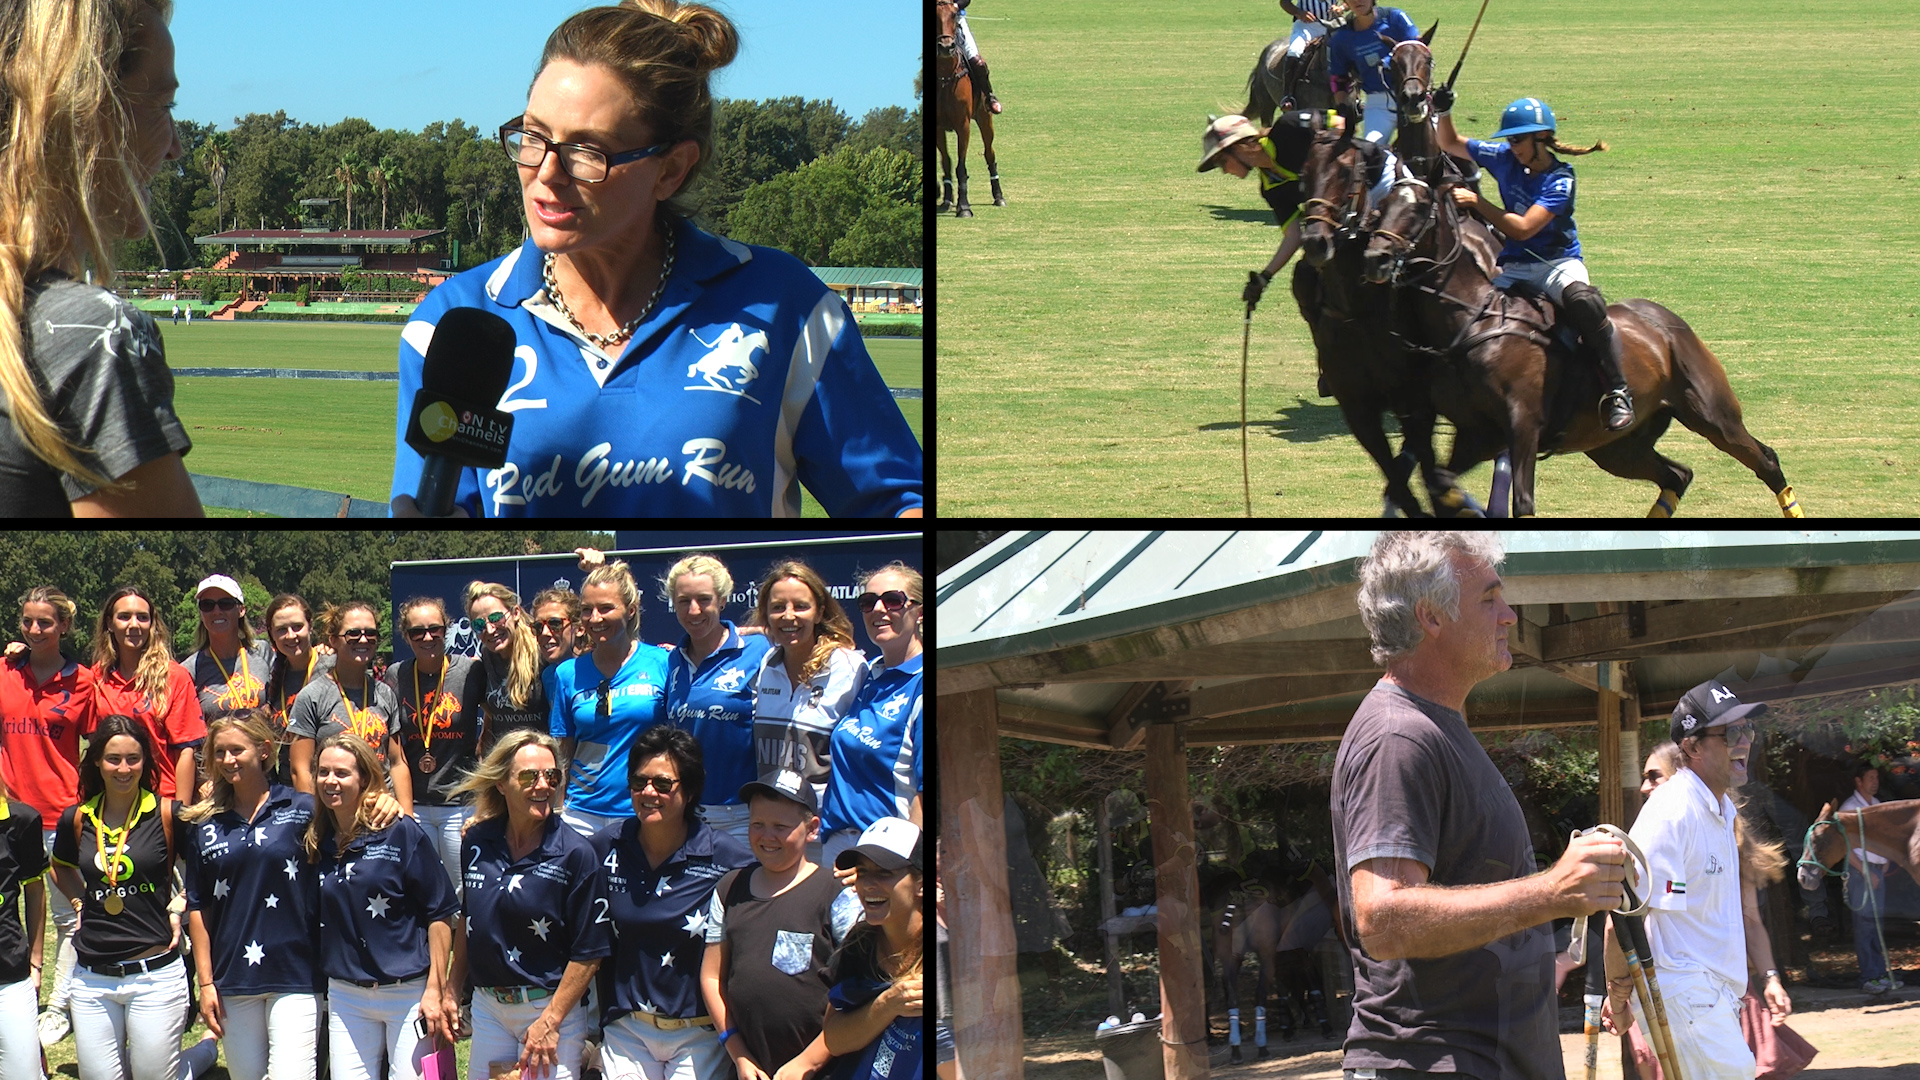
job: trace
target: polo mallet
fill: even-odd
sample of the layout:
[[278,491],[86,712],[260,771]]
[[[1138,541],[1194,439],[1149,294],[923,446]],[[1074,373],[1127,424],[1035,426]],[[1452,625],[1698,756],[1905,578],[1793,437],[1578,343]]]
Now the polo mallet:
[[[1585,1066],[1586,1080],[1597,1080],[1597,1060],[1599,1039],[1602,1029],[1602,1009],[1606,999],[1605,992],[1606,982],[1604,964],[1601,958],[1604,939],[1604,924],[1594,924],[1589,936],[1579,939],[1593,960],[1587,964],[1586,989],[1584,998],[1586,1047]],[[1570,942],[1569,951],[1571,955],[1575,946]]]
[[1445,89],[1451,90],[1464,62],[1487,6],[1487,0],[1483,0],[1470,34],[1460,56],[1445,83]]
[[[1243,468],[1243,494],[1246,516],[1251,518],[1250,477],[1248,466],[1248,454],[1246,416],[1248,359],[1250,347],[1250,333],[1251,319],[1255,306],[1254,302],[1248,302],[1243,323],[1243,352],[1241,376],[1240,416]],[[1250,271],[1250,281],[1259,276],[1258,271]]]
[[[1630,940],[1633,944],[1627,955],[1647,1023],[1649,1042],[1659,1059],[1664,1075],[1675,1080],[1683,1080],[1677,1061],[1671,1030],[1658,985],[1650,948],[1641,917],[1621,916],[1615,913],[1616,936],[1624,935],[1623,941]],[[1644,962],[1636,954],[1645,955]]]
[[[1601,1009],[1605,999],[1605,974],[1603,960],[1596,947],[1590,947],[1589,917],[1584,915],[1576,918],[1569,944],[1569,958],[1577,964],[1587,960],[1586,1024],[1587,1047],[1586,1064],[1588,1080],[1594,1080],[1597,1068],[1598,1039],[1601,1029]],[[1635,861],[1651,875],[1644,853],[1624,830],[1610,824],[1603,824],[1589,830],[1576,830],[1572,836],[1577,837],[1592,832],[1601,832],[1621,841],[1630,859]],[[1623,901],[1611,914],[1618,921],[1621,916],[1635,916],[1646,910],[1647,905],[1637,901],[1630,887],[1623,882]],[[1629,939],[1622,935],[1623,949],[1631,968],[1637,972],[1638,957]],[[1591,934],[1604,942],[1604,932],[1601,926],[1594,926]]]

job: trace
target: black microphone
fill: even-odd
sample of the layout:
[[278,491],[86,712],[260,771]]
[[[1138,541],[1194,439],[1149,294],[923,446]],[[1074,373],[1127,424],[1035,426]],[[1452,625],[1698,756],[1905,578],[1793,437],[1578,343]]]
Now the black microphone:
[[415,500],[420,512],[427,517],[450,517],[462,468],[497,468],[504,464],[513,422],[511,415],[496,409],[511,377],[516,339],[511,326],[500,316],[478,308],[456,307],[446,311],[435,328],[422,368],[422,386],[412,406],[405,442],[425,458]]

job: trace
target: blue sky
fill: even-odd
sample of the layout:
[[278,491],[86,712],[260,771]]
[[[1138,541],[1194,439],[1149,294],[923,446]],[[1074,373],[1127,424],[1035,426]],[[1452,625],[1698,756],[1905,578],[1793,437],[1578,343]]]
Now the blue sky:
[[[282,110],[299,122],[323,125],[358,116],[378,127],[417,131],[432,122],[462,119],[487,131],[520,113],[545,37],[570,14],[595,4],[581,0],[342,0],[320,5],[255,0],[176,0],[172,24],[180,82],[175,118],[230,127],[237,115]],[[885,104],[913,107],[913,80],[922,52],[921,5],[915,0],[839,0],[825,4],[747,0],[713,0],[738,28],[743,43],[735,62],[714,75],[715,96],[755,99],[791,95],[832,99],[852,120]]]

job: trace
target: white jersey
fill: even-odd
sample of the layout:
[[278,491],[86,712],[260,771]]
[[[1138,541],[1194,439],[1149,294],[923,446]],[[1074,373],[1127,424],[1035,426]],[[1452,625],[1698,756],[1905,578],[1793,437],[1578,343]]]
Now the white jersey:
[[1731,799],[1722,793],[1717,802],[1703,781],[1692,770],[1683,768],[1670,780],[1654,790],[1629,833],[1648,858],[1650,879],[1635,886],[1653,907],[1646,921],[1657,970],[1707,973],[1735,987],[1744,987],[1748,979],[1734,825],[1737,811]]
[[1333,14],[1334,0],[1294,0],[1294,7],[1323,21],[1330,20]]
[[[1840,805],[1838,812],[1862,810],[1870,806],[1879,804],[1881,800],[1864,796],[1857,791]],[[1860,847],[1853,847],[1852,852],[1856,858],[1863,857],[1870,865],[1884,865],[1889,861],[1885,858],[1871,853]],[[1848,839],[1861,835],[1861,830],[1848,831]]]

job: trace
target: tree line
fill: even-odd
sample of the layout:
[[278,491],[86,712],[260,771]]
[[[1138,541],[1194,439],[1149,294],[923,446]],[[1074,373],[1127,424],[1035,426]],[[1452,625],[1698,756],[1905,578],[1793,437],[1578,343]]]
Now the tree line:
[[[357,117],[326,126],[303,124],[281,112],[240,116],[228,130],[184,120],[176,125],[186,156],[152,183],[154,235],[125,243],[118,256],[122,270],[209,267],[226,252],[194,245],[193,238],[233,229],[300,229],[306,199],[333,199],[330,228],[447,230],[428,247],[447,252],[459,240],[461,270],[498,257],[524,242],[518,172],[498,143],[496,129],[478,129],[462,121],[434,122],[418,133],[377,128]],[[734,239],[786,249],[812,265],[921,266],[922,109],[888,105],[854,121],[828,100],[786,97],[766,100],[717,100],[713,153],[688,195],[701,226]]]

